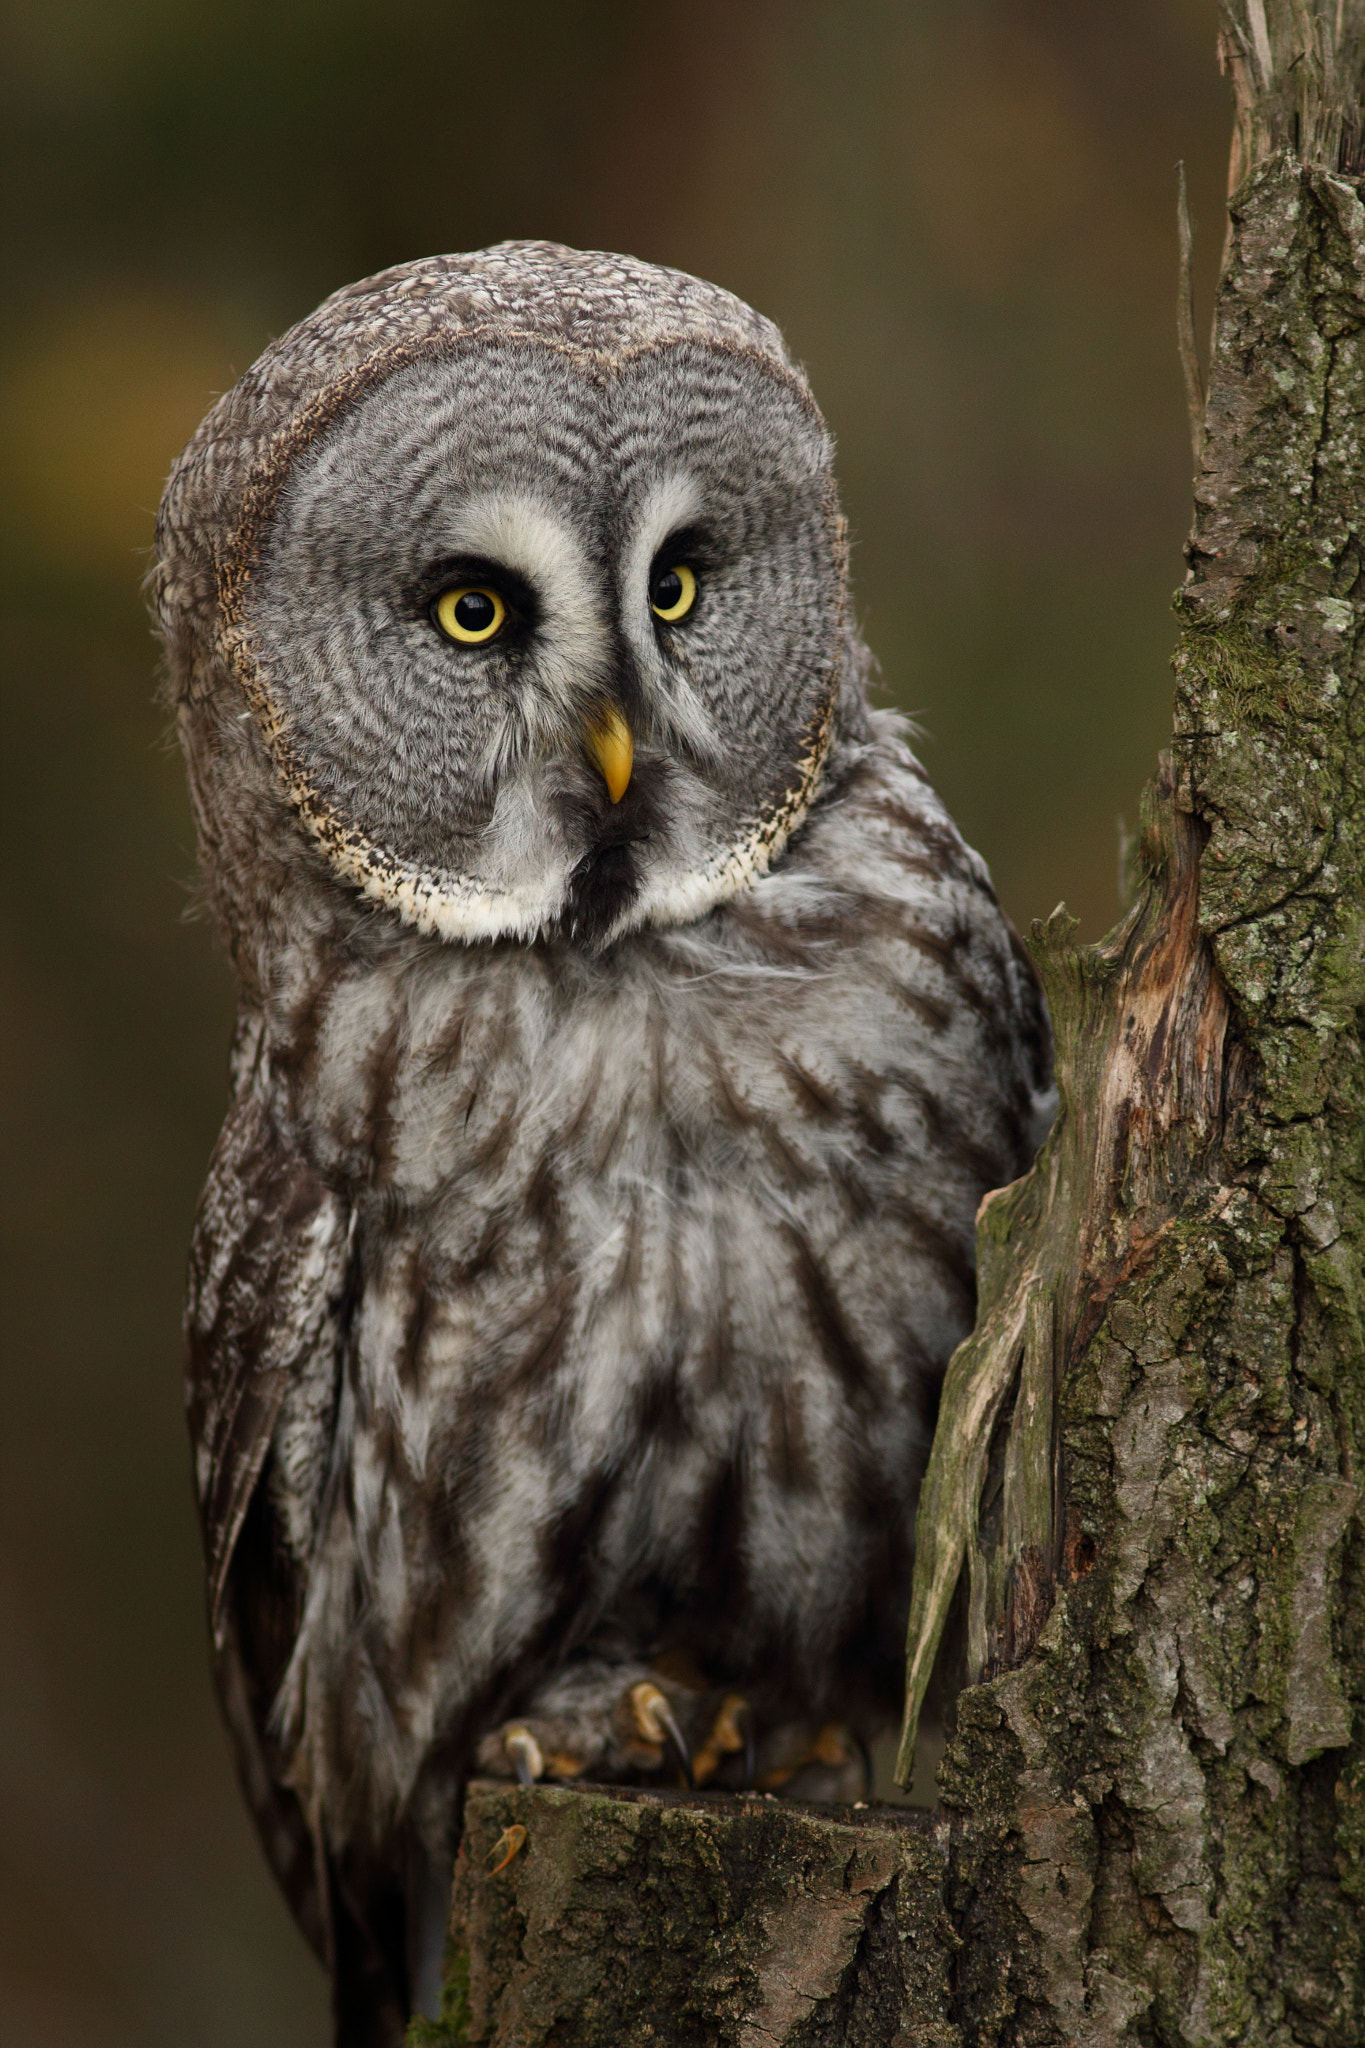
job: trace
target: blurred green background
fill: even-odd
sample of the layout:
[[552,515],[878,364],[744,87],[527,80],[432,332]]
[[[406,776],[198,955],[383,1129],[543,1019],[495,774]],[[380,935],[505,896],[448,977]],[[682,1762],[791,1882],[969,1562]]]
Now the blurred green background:
[[921,720],[926,761],[1021,923],[1065,898],[1094,937],[1116,912],[1116,814],[1131,816],[1168,722],[1169,593],[1181,575],[1190,465],[1173,332],[1175,160],[1185,159],[1199,221],[1200,325],[1206,325],[1219,242],[1228,114],[1214,59],[1215,0],[704,1],[664,11],[608,0],[428,5],[412,0],[25,0],[0,17],[0,195],[7,285],[0,308],[0,580],[4,809],[13,879],[2,895],[6,1072],[4,1352],[0,1430],[0,2039],[12,2048],[309,2048],[325,2040],[325,1987],[272,1890],[241,1814],[210,1698],[178,1373],[178,1295],[192,1207],[222,1109],[230,982],[204,926],[184,921],[193,850],[178,760],[166,745],[139,585],[162,475],[203,412],[268,340],[336,286],[404,258],[524,234],[631,252],[717,278],[782,323],[838,435],[859,605],[891,696]]

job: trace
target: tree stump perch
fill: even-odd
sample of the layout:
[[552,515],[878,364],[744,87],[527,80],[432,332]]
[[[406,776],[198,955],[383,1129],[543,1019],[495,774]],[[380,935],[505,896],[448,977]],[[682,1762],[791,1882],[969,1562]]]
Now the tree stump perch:
[[[958,2038],[949,2019],[951,1960],[958,1942],[943,1905],[946,1824],[912,1810],[807,1809],[760,1796],[665,1794],[597,1787],[524,1789],[483,1781],[471,1785],[454,1892],[452,1935],[457,1957],[445,2019],[416,2040],[514,2043],[527,2048],[614,2048],[625,2042],[659,2042],[682,2048],[732,2040],[743,2048],[896,2042],[912,2048],[944,2048]],[[508,1861],[508,1838],[518,1827],[526,1832]]]

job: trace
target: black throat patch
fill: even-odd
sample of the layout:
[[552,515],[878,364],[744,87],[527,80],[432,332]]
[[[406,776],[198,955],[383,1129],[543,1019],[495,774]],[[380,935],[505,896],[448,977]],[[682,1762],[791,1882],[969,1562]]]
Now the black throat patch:
[[621,800],[612,805],[604,791],[600,799],[565,793],[559,799],[566,827],[574,836],[588,840],[587,850],[570,874],[567,898],[558,925],[564,936],[590,947],[607,933],[635,898],[640,882],[637,849],[659,834],[664,815],[664,799],[669,779],[667,762],[640,764]]

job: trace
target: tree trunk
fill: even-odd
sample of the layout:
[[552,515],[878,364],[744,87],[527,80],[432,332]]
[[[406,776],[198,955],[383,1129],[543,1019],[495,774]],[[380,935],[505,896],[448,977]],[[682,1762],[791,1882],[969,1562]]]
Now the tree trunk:
[[1078,950],[1062,912],[1032,934],[1056,1024],[1062,1114],[1034,1172],[982,1205],[978,1328],[951,1363],[919,1519],[903,1769],[944,1630],[966,1668],[934,1817],[803,1812],[765,1802],[474,1787],[456,1884],[450,2015],[424,2038],[533,2048],[623,2044],[1213,2044],[1358,2048],[1365,2036],[1365,1563],[1355,1470],[1365,1446],[1365,765],[1360,687],[1365,611],[1365,212],[1359,182],[1365,0],[1235,0],[1225,8],[1223,54],[1237,97],[1228,247],[1218,301],[1180,640],[1173,744],[1145,800],[1135,907],[1106,942]]

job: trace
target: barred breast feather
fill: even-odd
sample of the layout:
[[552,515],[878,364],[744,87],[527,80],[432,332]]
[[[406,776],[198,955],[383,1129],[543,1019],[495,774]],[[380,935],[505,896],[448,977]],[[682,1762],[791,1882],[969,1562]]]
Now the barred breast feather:
[[[251,1631],[256,1743],[291,1793],[270,1825],[296,1891],[302,1842],[326,1814],[331,1852],[379,1844],[422,1790],[433,1757],[456,1758],[551,1665],[613,1615],[637,1615],[737,1683],[781,1683],[793,1708],[825,1710],[847,1682],[892,1696],[908,1591],[912,1515],[942,1364],[973,1316],[972,1216],[981,1194],[1026,1166],[1048,1109],[1046,1031],[1035,987],[989,886],[885,714],[783,867],[693,928],[636,936],[597,961],[556,945],[449,948],[363,924],[340,951],[320,941],[241,1030],[237,1093],[199,1216],[190,1318],[200,1477],[220,1641]],[[245,1610],[233,1584],[235,1545],[252,1567]]]

